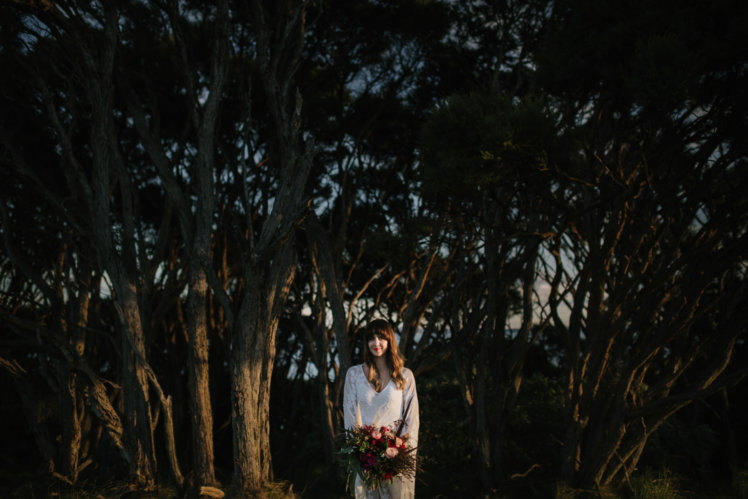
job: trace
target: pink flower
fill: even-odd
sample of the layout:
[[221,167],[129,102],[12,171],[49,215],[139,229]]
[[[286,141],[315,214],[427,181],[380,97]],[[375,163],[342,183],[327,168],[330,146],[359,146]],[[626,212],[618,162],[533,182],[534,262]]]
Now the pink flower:
[[385,454],[388,459],[392,459],[398,455],[399,451],[394,447],[389,447],[385,452]]
[[401,447],[403,446],[403,442],[402,438],[398,437],[395,440],[395,446],[397,447]]
[[382,438],[382,435],[380,431],[376,430],[375,430],[371,432],[371,435],[373,439],[378,440]]

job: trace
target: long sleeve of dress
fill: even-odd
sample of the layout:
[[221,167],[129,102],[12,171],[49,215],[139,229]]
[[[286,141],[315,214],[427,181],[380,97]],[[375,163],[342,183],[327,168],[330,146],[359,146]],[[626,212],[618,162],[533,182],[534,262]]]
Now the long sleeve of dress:
[[401,434],[408,434],[409,438],[409,442],[412,447],[417,447],[418,443],[418,436],[420,423],[419,412],[419,406],[416,387],[415,378],[413,374],[409,369],[405,369],[404,374],[406,384],[403,390],[403,412],[402,417],[404,421],[403,429]]
[[358,424],[361,424],[358,406],[356,383],[354,369],[361,369],[360,365],[354,365],[347,369],[344,387],[344,398],[343,402],[344,420],[344,427],[347,429],[351,429]]

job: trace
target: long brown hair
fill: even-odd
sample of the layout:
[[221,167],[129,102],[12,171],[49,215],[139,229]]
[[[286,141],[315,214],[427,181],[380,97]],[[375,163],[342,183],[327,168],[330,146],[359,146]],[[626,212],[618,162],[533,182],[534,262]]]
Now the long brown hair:
[[403,375],[404,361],[400,353],[394,333],[394,329],[388,320],[382,319],[375,319],[368,324],[365,329],[363,350],[364,352],[364,363],[367,368],[367,378],[377,391],[381,391],[384,388],[382,378],[376,367],[374,357],[371,353],[368,347],[368,342],[376,336],[385,339],[388,343],[388,347],[385,352],[385,360],[397,389],[403,389],[405,386],[405,380]]

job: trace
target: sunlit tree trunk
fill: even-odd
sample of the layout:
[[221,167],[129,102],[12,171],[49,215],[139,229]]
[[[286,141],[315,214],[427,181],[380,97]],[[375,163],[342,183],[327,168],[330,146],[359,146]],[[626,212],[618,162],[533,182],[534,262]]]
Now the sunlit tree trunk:
[[276,255],[268,269],[255,267],[253,275],[258,281],[251,283],[242,300],[233,331],[231,355],[232,395],[232,422],[234,449],[234,478],[231,489],[232,497],[249,497],[260,492],[272,478],[272,462],[270,448],[270,429],[269,410],[270,390],[275,351],[275,338],[282,305],[287,297],[293,277],[293,247],[287,245]]
[[[73,484],[77,481],[80,468],[83,449],[82,444],[85,436],[83,426],[86,415],[85,403],[82,395],[87,384],[85,379],[80,376],[78,371],[65,364],[65,385],[61,394],[63,400],[62,407],[63,440],[62,445],[63,456],[62,469],[65,474]],[[91,284],[93,280],[91,276],[91,269],[83,262],[83,271],[79,277],[80,286],[78,294],[71,297],[71,323],[68,333],[73,358],[76,364],[85,363],[86,325],[87,327]]]
[[[197,134],[198,153],[192,166],[193,188],[197,195],[189,261],[189,294],[188,301],[189,371],[192,417],[192,443],[195,473],[197,477],[196,492],[203,485],[211,486],[215,484],[213,440],[213,416],[210,397],[209,373],[208,312],[208,281],[206,269],[211,266],[211,252],[216,192],[214,182],[217,123],[227,76],[230,56],[228,2],[221,1],[216,12],[215,31],[211,61],[209,93],[201,114],[196,111],[200,108],[198,95],[191,95],[191,114]],[[199,87],[196,75],[188,74],[188,88],[195,89]],[[189,224],[184,222],[182,231],[186,241],[190,241]],[[184,193],[180,205],[184,210],[189,205],[183,200],[190,197]],[[181,213],[184,220],[190,217],[190,212]],[[185,66],[190,62],[183,59]]]
[[[148,382],[144,368],[147,357],[145,335],[139,302],[137,279],[132,275],[135,268],[132,226],[134,224],[131,185],[125,175],[124,165],[118,149],[117,133],[113,118],[114,102],[114,62],[117,44],[117,13],[111,8],[106,7],[103,50],[94,57],[93,47],[81,47],[82,65],[92,77],[88,83],[89,97],[93,109],[91,139],[93,166],[90,185],[85,187],[91,194],[90,204],[91,230],[100,266],[110,275],[119,317],[120,344],[122,359],[121,370],[123,394],[123,440],[130,455],[130,476],[138,488],[149,490],[155,488],[156,468]],[[116,249],[110,216],[112,212],[112,188],[115,184],[119,187],[123,212],[122,249]]]
[[[266,194],[273,199],[272,207],[266,215],[258,234],[250,218],[247,225],[236,237],[241,242],[243,287],[231,328],[232,420],[234,452],[234,474],[230,493],[237,497],[250,496],[265,487],[272,478],[269,433],[270,386],[275,355],[275,340],[278,324],[295,270],[295,232],[305,214],[305,188],[311,165],[313,151],[301,136],[302,97],[292,81],[300,62],[305,27],[306,1],[290,2],[281,6],[254,0],[249,6],[257,35],[256,47],[258,75],[272,126],[268,139],[269,160],[275,165],[277,190]],[[244,206],[248,214],[252,212],[251,206]]]
[[205,271],[191,272],[191,281],[189,285],[189,291],[187,319],[187,326],[189,335],[188,356],[188,366],[191,414],[193,459],[196,478],[196,487],[203,485],[213,485],[215,481],[213,443],[213,416],[211,407],[209,377],[209,357],[207,307],[207,291],[208,287]]

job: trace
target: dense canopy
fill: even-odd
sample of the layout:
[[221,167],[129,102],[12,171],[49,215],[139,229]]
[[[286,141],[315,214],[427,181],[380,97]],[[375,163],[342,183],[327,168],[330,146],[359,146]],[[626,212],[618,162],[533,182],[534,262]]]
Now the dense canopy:
[[739,0],[641,2],[383,0],[249,2],[20,0],[0,5],[0,222],[0,384],[2,388],[0,496],[82,489],[197,496],[253,497],[269,491],[293,497],[344,497],[345,485],[340,456],[342,386],[347,368],[361,360],[361,329],[371,319],[384,316],[397,326],[399,345],[418,383],[421,423],[417,495],[460,497],[546,497],[585,489],[636,490],[640,479],[678,475],[687,489],[748,491],[748,436],[745,432],[748,306],[748,147],[748,56],[743,32],[748,23],[748,4]]

